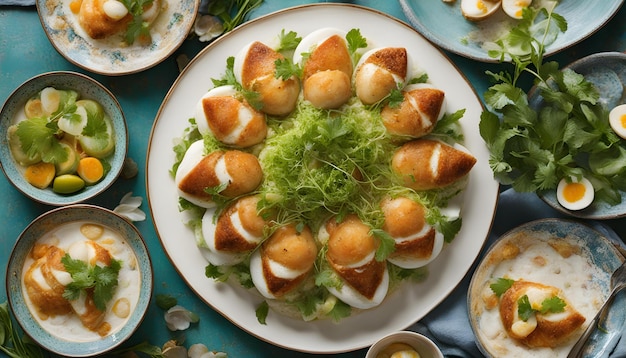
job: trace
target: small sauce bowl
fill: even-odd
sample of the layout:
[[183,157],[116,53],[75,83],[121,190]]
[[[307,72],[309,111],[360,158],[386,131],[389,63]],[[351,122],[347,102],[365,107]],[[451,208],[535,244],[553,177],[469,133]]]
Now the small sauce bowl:
[[[367,352],[365,358],[378,358],[380,354],[393,344],[405,344],[411,347],[419,354],[420,358],[444,358],[443,354],[434,342],[425,336],[415,332],[409,331],[400,331],[389,334],[380,339],[371,346]],[[384,357],[390,357],[393,352],[388,352],[390,353]]]

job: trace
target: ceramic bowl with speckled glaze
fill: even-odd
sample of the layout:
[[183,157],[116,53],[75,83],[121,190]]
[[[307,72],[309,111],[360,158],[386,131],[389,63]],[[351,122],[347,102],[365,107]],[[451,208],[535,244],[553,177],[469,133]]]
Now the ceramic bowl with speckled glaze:
[[194,23],[199,6],[201,0],[162,0],[160,12],[150,27],[150,40],[147,44],[137,41],[129,45],[124,42],[124,31],[99,39],[92,39],[79,23],[78,15],[70,9],[81,2],[77,0],[37,0],[36,5],[43,28],[51,43],[58,52],[70,62],[80,67],[95,73],[113,76],[136,73],[152,67],[166,59],[178,49],[189,35]]
[[[517,21],[509,17],[500,9],[497,13],[486,19],[474,22],[464,18],[460,8],[461,1],[432,0],[428,1],[416,0],[400,0],[403,11],[409,21],[418,31],[432,42],[444,49],[468,58],[484,62],[496,62],[500,59],[490,57],[488,53],[491,43],[510,31]],[[564,17],[569,28],[545,48],[546,56],[559,52],[589,37],[610,20],[620,8],[625,0],[606,0],[597,2],[585,1],[559,1],[554,12]],[[541,2],[535,0],[534,5]]]
[[[133,224],[110,210],[88,204],[76,204],[51,210],[32,221],[19,236],[13,248],[6,271],[6,289],[11,310],[17,322],[28,336],[47,350],[62,356],[83,357],[97,355],[111,350],[123,343],[134,333],[145,317],[151,298],[153,287],[153,274],[151,260],[145,243],[140,233]],[[55,245],[66,253],[73,252],[65,240],[72,235],[81,236],[84,224],[98,226],[105,229],[99,237],[89,234],[79,240],[92,241],[105,248],[115,260],[119,260],[121,267],[113,296],[106,304],[106,313],[99,327],[109,324],[111,329],[104,335],[84,328],[77,328],[82,323],[77,317],[79,310],[64,314],[42,316],[34,306],[30,294],[24,279],[37,265],[31,264],[36,256],[35,245]],[[64,271],[53,265],[54,278],[61,280],[62,275],[56,271]],[[128,305],[127,309],[123,310],[115,306],[121,304]],[[31,277],[41,277],[33,273]]]
[[[597,88],[599,95],[598,101],[609,111],[618,105],[626,103],[626,53],[614,52],[607,52],[603,53],[597,53],[583,58],[572,63],[566,67],[582,75]],[[569,210],[560,205],[557,199],[556,190],[540,191],[539,195],[548,205],[563,213],[575,217],[589,219],[612,219],[626,216],[626,192],[620,190],[621,202],[615,206],[597,199],[587,208],[580,210]],[[533,108],[540,109],[544,103],[542,98],[532,89],[529,95],[529,102]]]
[[[624,259],[613,240],[591,227],[579,222],[563,219],[540,219],[523,224],[503,234],[489,247],[477,267],[470,282],[467,297],[468,312],[471,326],[476,338],[477,346],[486,357],[498,357],[525,358],[565,357],[599,309],[611,290],[610,284],[612,272],[622,265]],[[550,347],[529,345],[530,340],[523,341],[506,333],[501,317],[500,303],[504,293],[497,295],[493,285],[501,278],[529,282],[557,289],[558,297],[564,300],[569,307],[582,315],[585,319],[581,326],[558,339],[554,336]],[[584,351],[583,357],[598,357],[612,347],[612,342],[622,334],[626,317],[626,294],[619,294],[608,317],[593,334]],[[571,317],[569,311],[559,312],[531,313],[537,321],[554,321],[554,333],[560,328],[565,332],[566,321]],[[531,288],[526,296],[531,297]],[[533,329],[528,337],[536,333]],[[541,330],[539,322],[536,329]],[[543,315],[541,320],[536,315]]]
[[[123,168],[128,146],[128,136],[126,122],[121,106],[113,94],[103,85],[86,75],[74,72],[59,71],[45,73],[31,78],[18,87],[8,98],[0,110],[0,130],[2,143],[0,147],[0,161],[3,171],[11,184],[22,193],[33,200],[47,205],[58,206],[73,204],[86,201],[101,193],[111,186],[119,176]],[[69,194],[63,194],[53,191],[51,187],[41,189],[30,184],[24,177],[25,166],[19,164],[15,159],[10,149],[7,137],[9,127],[25,117],[23,113],[26,101],[48,87],[53,87],[57,89],[74,90],[78,92],[79,98],[94,100],[101,104],[111,121],[115,138],[115,147],[110,155],[104,158],[109,168],[102,179],[93,185],[88,185],[76,192]]]

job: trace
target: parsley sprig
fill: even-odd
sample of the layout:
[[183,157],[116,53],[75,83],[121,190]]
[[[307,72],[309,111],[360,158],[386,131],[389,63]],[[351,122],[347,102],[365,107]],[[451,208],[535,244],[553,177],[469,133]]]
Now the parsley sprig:
[[121,261],[114,259],[111,260],[109,266],[102,266],[96,265],[92,266],[88,265],[86,261],[71,258],[68,253],[61,260],[66,270],[71,276],[72,282],[67,285],[63,294],[63,297],[68,300],[74,300],[79,298],[81,293],[85,293],[89,290],[93,290],[93,298],[96,308],[101,311],[106,310],[106,304],[113,296],[118,283],[118,275],[121,268]]

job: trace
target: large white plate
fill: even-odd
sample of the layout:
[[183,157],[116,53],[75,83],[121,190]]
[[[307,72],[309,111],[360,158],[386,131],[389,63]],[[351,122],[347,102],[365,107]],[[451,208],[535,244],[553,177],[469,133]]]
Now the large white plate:
[[[199,297],[233,323],[251,334],[276,345],[298,351],[317,353],[334,353],[354,350],[365,347],[390,332],[406,328],[427,314],[445,298],[462,279],[481,250],[491,225],[497,200],[498,188],[488,164],[489,154],[478,132],[478,124],[482,106],[475,93],[465,79],[443,54],[409,26],[382,13],[352,5],[320,4],[290,8],[252,21],[214,42],[193,59],[169,91],[158,113],[152,130],[147,157],[147,194],[156,229],[166,253],[183,278]],[[168,172],[175,159],[172,149],[172,139],[181,136],[200,97],[212,87],[211,78],[220,78],[223,73],[227,57],[233,56],[245,45],[254,40],[269,40],[284,30],[295,31],[302,36],[322,27],[334,27],[347,30],[359,28],[368,41],[387,46],[403,46],[427,72],[432,83],[445,91],[449,109],[467,109],[462,121],[467,146],[478,160],[471,172],[463,210],[463,228],[453,242],[430,266],[430,274],[426,282],[414,285],[406,284],[391,295],[378,307],[343,320],[338,324],[328,321],[305,322],[285,317],[275,313],[269,315],[266,326],[259,324],[254,311],[261,300],[239,287],[217,283],[205,277],[204,268],[207,263],[196,247],[192,231],[183,225],[178,208],[178,198],[174,182]]]

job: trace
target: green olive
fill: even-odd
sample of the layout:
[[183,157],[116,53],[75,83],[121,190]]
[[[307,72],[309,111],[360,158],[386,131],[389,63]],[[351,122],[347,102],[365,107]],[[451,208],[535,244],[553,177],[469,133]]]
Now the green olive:
[[56,177],[53,182],[53,191],[62,194],[69,194],[77,192],[85,187],[85,181],[78,176],[73,174],[65,174]]

